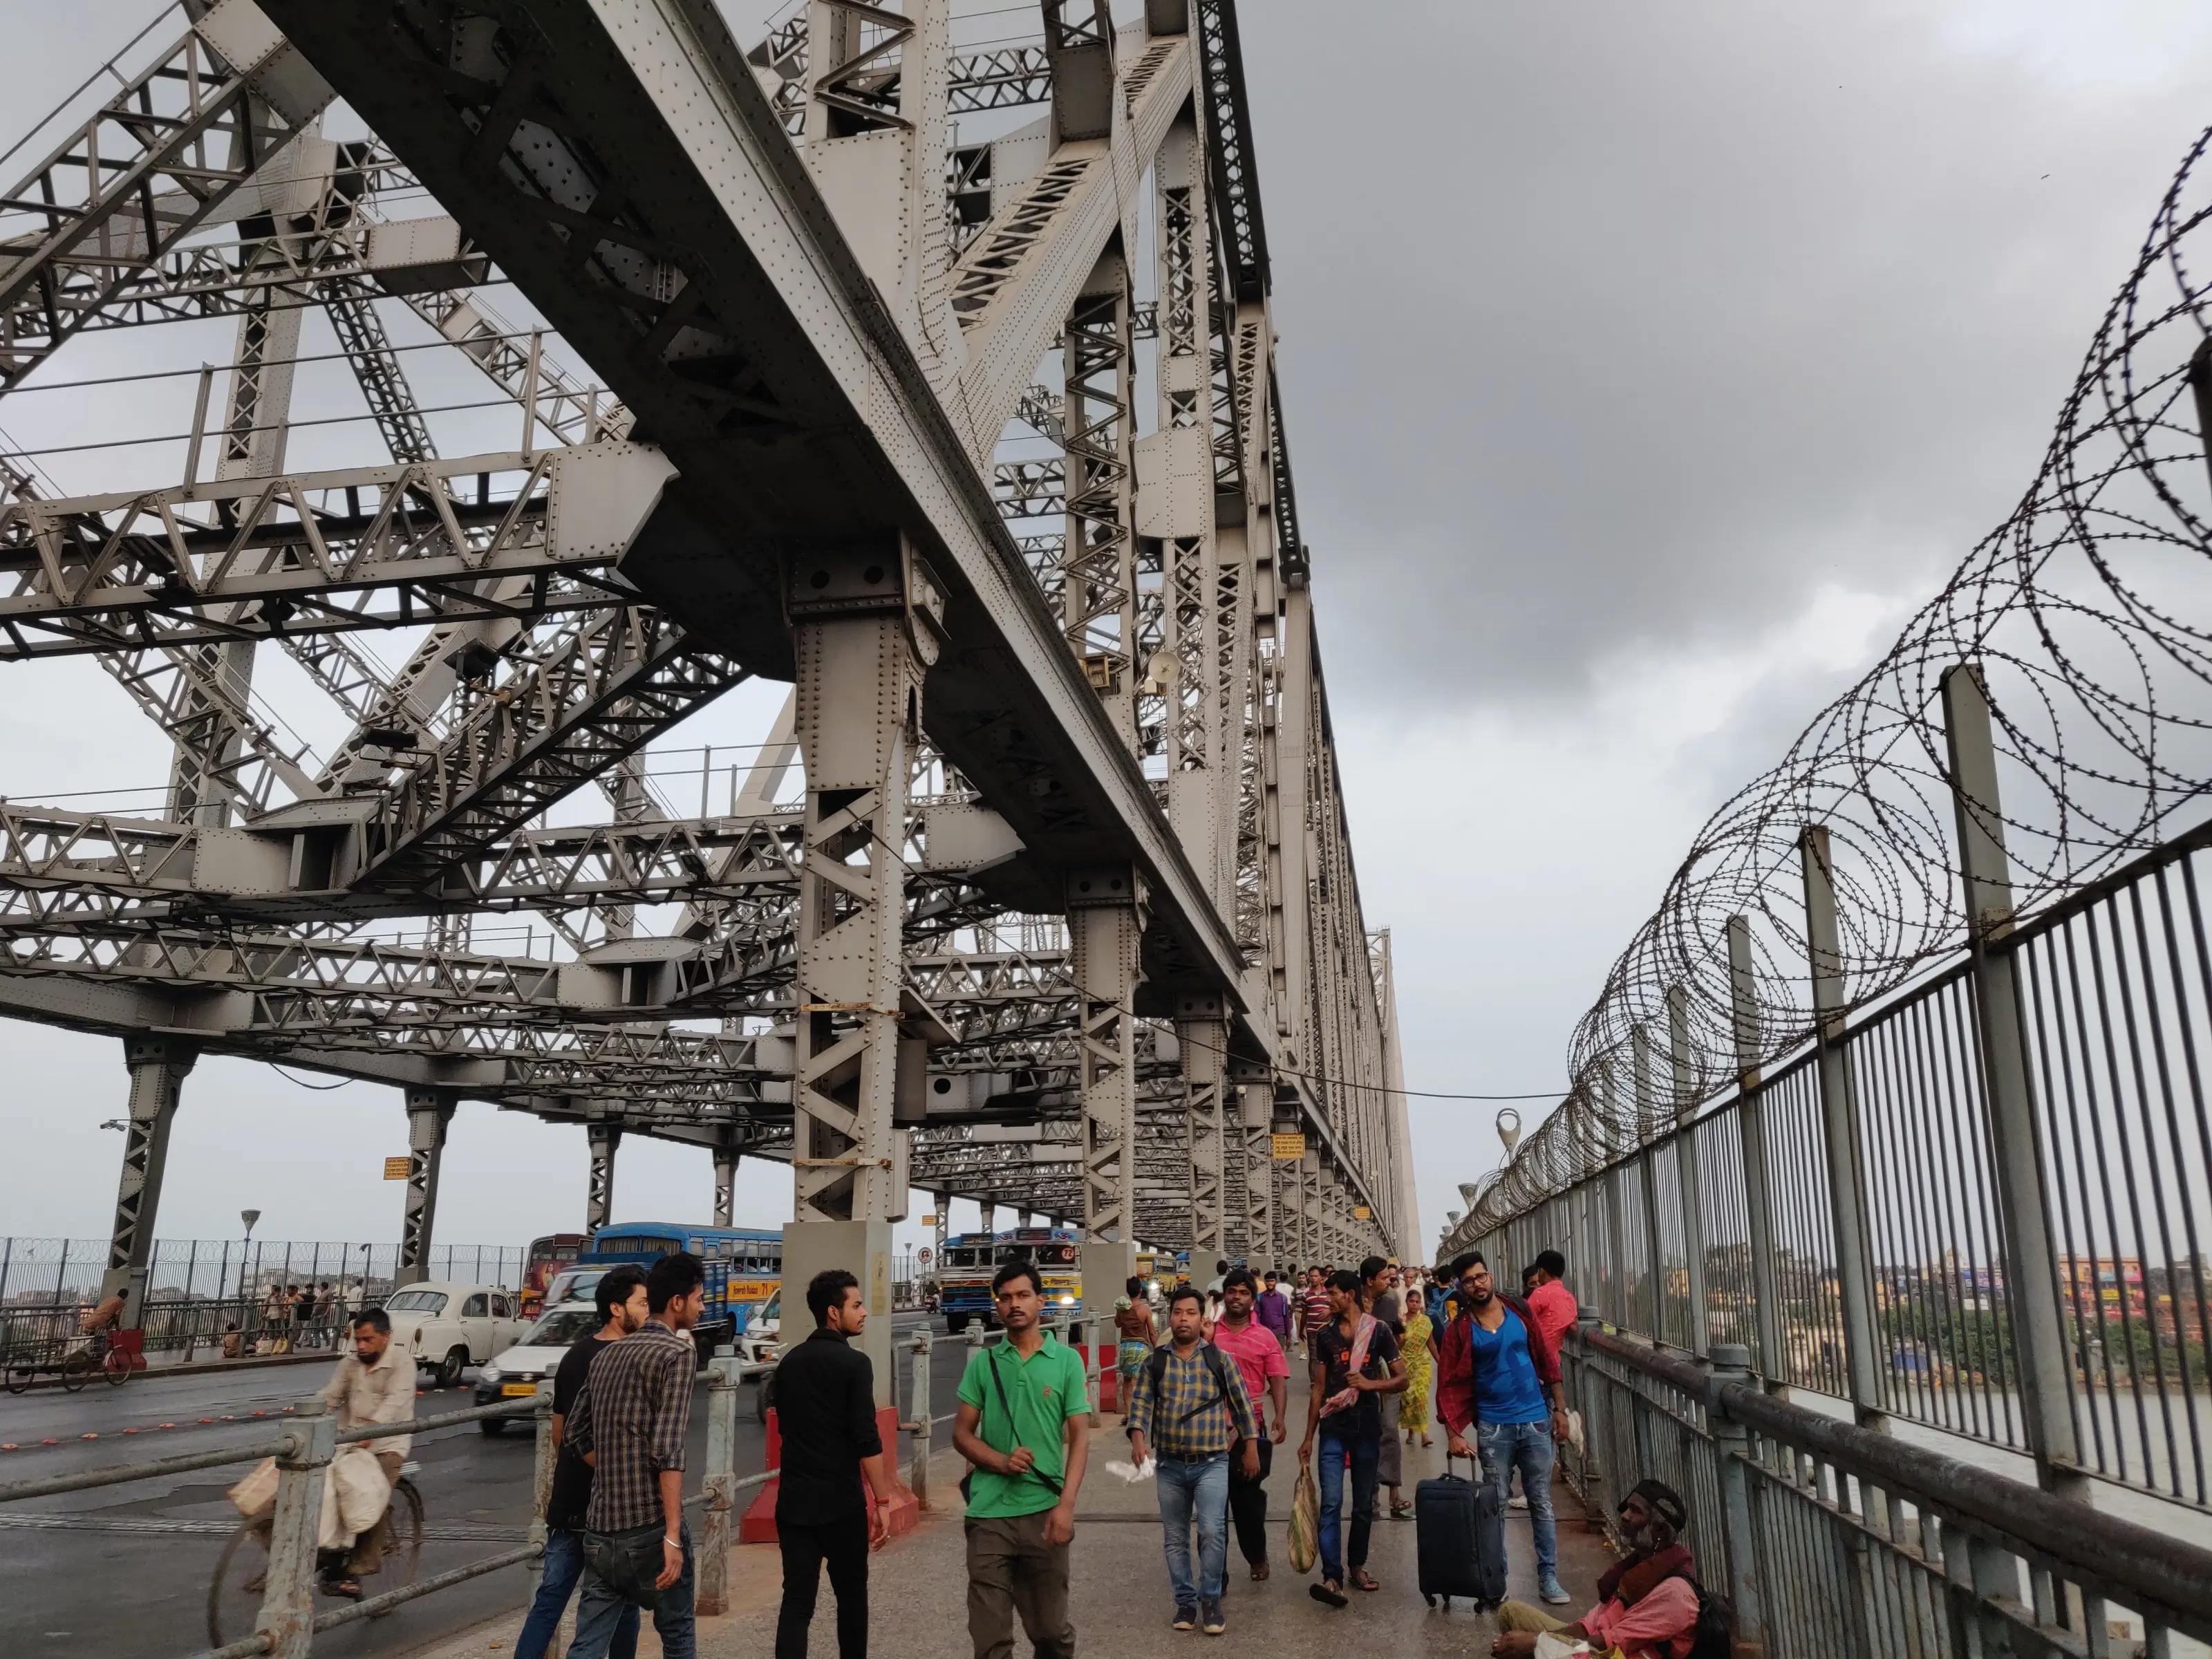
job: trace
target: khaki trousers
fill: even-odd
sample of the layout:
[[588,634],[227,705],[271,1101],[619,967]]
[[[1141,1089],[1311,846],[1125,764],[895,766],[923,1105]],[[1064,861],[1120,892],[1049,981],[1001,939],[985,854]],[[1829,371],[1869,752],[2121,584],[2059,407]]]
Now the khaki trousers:
[[1512,1632],[1542,1633],[1554,1632],[1564,1629],[1569,1621],[1555,1618],[1528,1604],[1513,1600],[1508,1600],[1500,1604],[1496,1613],[1497,1626],[1501,1632]]
[[1013,1517],[969,1517],[965,1522],[969,1624],[975,1659],[1011,1659],[1014,1650],[1012,1624],[1017,1614],[1038,1659],[1074,1659],[1075,1635],[1068,1613],[1070,1545],[1047,1545],[1043,1534],[1048,1510]]

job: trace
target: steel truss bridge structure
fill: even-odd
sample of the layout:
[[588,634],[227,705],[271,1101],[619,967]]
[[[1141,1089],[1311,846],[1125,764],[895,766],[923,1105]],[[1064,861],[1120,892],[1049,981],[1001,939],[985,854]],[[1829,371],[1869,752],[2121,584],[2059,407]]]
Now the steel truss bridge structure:
[[[191,430],[110,433],[111,489],[58,485],[35,451],[0,458],[0,647],[15,707],[39,693],[38,659],[94,657],[174,751],[158,811],[0,803],[0,1012],[125,1039],[132,1082],[111,1275],[143,1277],[170,1121],[197,1054],[254,1056],[401,1090],[411,1130],[404,1259],[428,1249],[446,1124],[463,1097],[589,1126],[591,1222],[605,1217],[619,1138],[647,1134],[709,1149],[725,1219],[740,1155],[789,1162],[799,1220],[787,1265],[884,1247],[912,1187],[1082,1224],[1102,1275],[1144,1243],[1302,1263],[1417,1246],[1388,934],[1369,931],[1358,892],[1275,369],[1267,249],[1232,0],[1152,0],[1117,23],[1104,0],[1039,0],[1030,38],[963,49],[949,0],[806,0],[749,46],[707,0],[185,0],[20,148],[0,218],[0,401],[57,385],[106,331],[231,321],[233,362],[199,372]],[[689,717],[753,677],[793,688],[721,812],[665,799],[647,757]],[[441,454],[407,368],[437,350],[521,432],[490,453]],[[295,403],[305,319],[321,312],[368,412],[350,428]],[[273,672],[326,699],[342,738],[310,746],[260,694]],[[378,439],[348,465],[292,471],[287,445],[325,425]],[[511,286],[529,321],[504,321],[486,290]]]

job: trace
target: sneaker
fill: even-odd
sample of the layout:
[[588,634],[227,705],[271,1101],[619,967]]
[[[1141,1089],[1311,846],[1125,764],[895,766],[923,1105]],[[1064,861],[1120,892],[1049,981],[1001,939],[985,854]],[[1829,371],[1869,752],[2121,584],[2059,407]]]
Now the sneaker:
[[1194,1628],[1197,1620],[1197,1610],[1193,1605],[1178,1603],[1176,1607],[1173,1621],[1173,1628],[1178,1631],[1189,1631]]
[[1511,1509],[1525,1510],[1529,1504],[1526,1496],[1516,1493],[1507,1499],[1507,1506]]
[[1205,1633],[1210,1636],[1218,1636],[1225,1632],[1225,1624],[1220,1601],[1217,1597],[1202,1600],[1202,1627]]
[[1553,1573],[1540,1577],[1539,1593],[1543,1601],[1554,1605],[1563,1605],[1571,1601],[1571,1598]]

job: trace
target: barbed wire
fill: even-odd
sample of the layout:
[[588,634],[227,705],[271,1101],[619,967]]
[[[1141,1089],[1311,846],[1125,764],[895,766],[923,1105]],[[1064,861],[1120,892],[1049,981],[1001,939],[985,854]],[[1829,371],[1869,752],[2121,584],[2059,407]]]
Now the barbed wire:
[[[2207,284],[2190,258],[2211,265],[2209,129],[2187,153],[2083,362],[2035,481],[2010,516],[1976,547],[1874,669],[1813,720],[1778,764],[1729,799],[1708,820],[1571,1037],[1567,1097],[1474,1195],[1469,1223],[1484,1231],[1572,1185],[1737,1079],[1740,1038],[1764,1065],[1807,1042],[1814,1033],[1799,841],[1808,825],[1829,831],[1848,1001],[1860,1005],[1894,991],[1925,965],[1962,949],[1966,927],[1939,680],[1955,664],[1979,663],[1989,691],[2017,908],[2045,906],[2188,827],[2212,786],[2212,485],[2203,433],[2212,423],[2212,333],[2208,333]],[[1738,1033],[1727,933],[1736,916],[1745,918],[1758,1011],[1755,1030]]]

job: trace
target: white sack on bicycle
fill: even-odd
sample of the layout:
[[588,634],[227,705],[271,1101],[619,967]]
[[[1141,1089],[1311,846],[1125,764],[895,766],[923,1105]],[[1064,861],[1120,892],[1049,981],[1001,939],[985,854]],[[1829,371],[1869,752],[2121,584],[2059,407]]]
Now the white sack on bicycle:
[[326,1473],[318,1540],[319,1547],[334,1549],[349,1546],[356,1534],[367,1531],[385,1513],[392,1487],[374,1455],[360,1444],[340,1448]]

